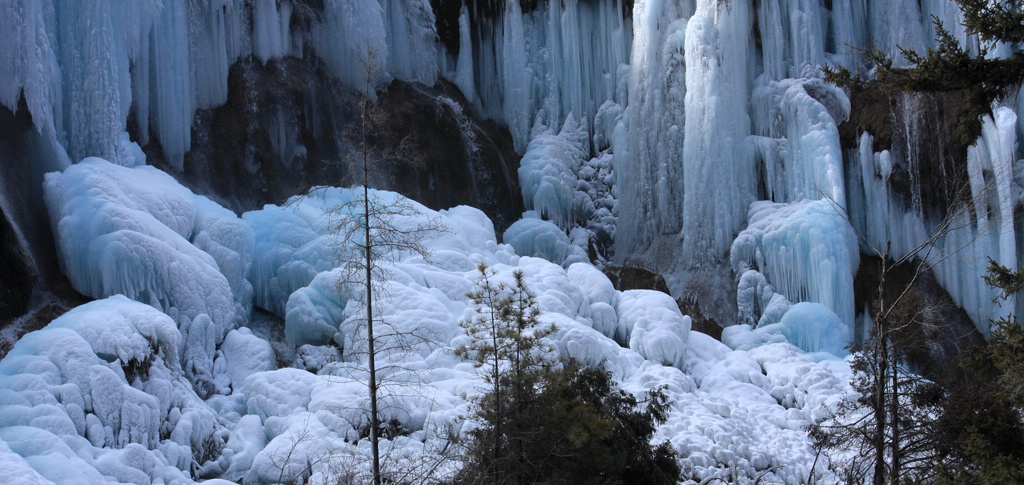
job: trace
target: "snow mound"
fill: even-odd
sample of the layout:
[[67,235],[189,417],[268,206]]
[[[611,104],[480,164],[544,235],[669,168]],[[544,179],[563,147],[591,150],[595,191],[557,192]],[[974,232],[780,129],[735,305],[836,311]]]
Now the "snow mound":
[[768,343],[787,342],[810,354],[825,353],[835,357],[842,357],[848,354],[846,348],[852,340],[852,332],[828,307],[817,303],[801,302],[788,308],[777,323],[763,324],[754,329],[744,325],[737,325],[724,329],[722,341],[735,350],[749,350]]
[[186,374],[199,386],[206,388],[212,378],[215,347],[238,320],[247,318],[250,291],[244,277],[249,265],[253,235],[234,215],[205,198],[197,197],[166,174],[150,166],[127,168],[96,158],[88,158],[60,173],[47,173],[44,184],[45,198],[57,244],[61,267],[77,291],[98,299],[119,293],[160,309],[176,320],[183,336],[179,351]]
[[217,416],[194,392],[182,372],[177,356],[181,336],[173,320],[151,307],[118,295],[75,308],[43,329],[24,336],[0,363],[0,461],[12,465],[3,467],[4,483],[17,483],[19,478],[40,476],[55,483],[106,483],[112,478],[122,482],[150,483],[150,479],[162,478],[167,482],[190,483],[190,471],[208,458],[201,450],[219,447]]
[[[242,218],[256,233],[255,253],[251,278],[255,292],[255,304],[283,317],[287,315],[289,299],[294,292],[309,285],[319,273],[331,271],[344,259],[360,257],[354,241],[342,241],[334,231],[343,218],[351,218],[361,214],[361,208],[354,203],[361,194],[361,189],[317,187],[308,196],[295,196],[282,206],[266,205],[264,209],[243,214]],[[452,270],[471,271],[483,255],[503,254],[506,258],[512,255],[511,250],[498,248],[491,221],[478,209],[462,206],[442,211],[434,211],[392,192],[371,189],[368,196],[383,206],[394,206],[399,203],[408,206],[409,214],[394,218],[389,223],[399,230],[413,227],[419,217],[425,217],[437,222],[438,231],[422,234],[421,244],[434,252],[438,265]],[[399,255],[394,258],[386,255],[388,259],[400,260],[410,255]]]
[[689,336],[691,325],[690,317],[682,315],[675,301],[668,294],[651,290],[630,290],[621,293],[616,309],[619,316],[619,323],[616,330],[615,339],[621,343],[627,343],[629,348],[637,352],[647,359],[666,365],[682,368],[685,360],[686,344]]
[[537,212],[527,211],[522,218],[511,225],[505,232],[503,238],[504,242],[514,247],[517,254],[538,257],[566,267],[574,263],[589,261],[585,252],[579,246],[575,245],[559,226],[549,221],[543,220]]

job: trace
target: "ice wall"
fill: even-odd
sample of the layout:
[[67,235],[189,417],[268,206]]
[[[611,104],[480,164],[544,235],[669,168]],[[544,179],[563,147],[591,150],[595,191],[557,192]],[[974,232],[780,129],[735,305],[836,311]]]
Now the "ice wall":
[[653,235],[663,232],[678,232],[681,228],[683,181],[682,155],[685,120],[686,73],[685,42],[687,23],[695,8],[693,2],[641,2],[635,4],[633,13],[634,33],[628,89],[628,106],[622,126],[625,135],[615,140],[615,168],[618,175],[620,198],[625,201],[619,208],[621,225],[616,243],[624,253],[648,243]]

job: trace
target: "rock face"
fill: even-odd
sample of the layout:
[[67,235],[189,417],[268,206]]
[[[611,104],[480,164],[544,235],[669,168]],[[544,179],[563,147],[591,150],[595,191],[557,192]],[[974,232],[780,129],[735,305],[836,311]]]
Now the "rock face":
[[14,230],[6,215],[0,208],[0,325],[24,313],[27,309],[35,276],[31,270],[29,261],[15,235]]
[[843,149],[857,149],[861,133],[872,134],[874,151],[891,150],[897,163],[893,168],[891,180],[893,188],[906,201],[920,201],[930,209],[943,213],[953,204],[970,196],[963,189],[967,180],[967,146],[975,141],[966,137],[969,124],[977,124],[976,113],[971,113],[963,91],[890,95],[877,83],[869,83],[850,91],[852,110],[848,121],[838,125]]
[[[19,109],[16,114],[0,105],[0,327],[26,311],[33,286],[37,278],[37,270],[23,244],[27,242],[18,236],[16,229],[19,221],[13,218],[25,215],[29,205],[26,200],[32,192],[18,189],[24,189],[31,178],[28,174],[28,163],[21,157],[25,152],[22,136],[32,128],[30,116],[27,109]],[[8,213],[9,208],[20,208],[21,214]]]
[[[162,158],[159,144],[156,140],[145,147],[150,163],[175,175],[195,191],[218,199],[237,211],[253,210],[267,203],[279,203],[288,197],[315,185],[346,185],[355,181],[348,176],[353,154],[358,152],[359,107],[357,94],[341,86],[315,57],[304,59],[289,57],[264,63],[252,57],[236,63],[230,71],[228,102],[221,107],[197,112],[192,129],[192,149],[185,157],[184,172],[178,172]],[[490,121],[478,121],[467,102],[453,85],[444,81],[431,88],[395,80],[380,91],[367,142],[375,159],[407,137],[411,150],[402,159],[387,160],[371,179],[371,187],[398,191],[436,210],[466,203],[481,209],[491,217],[500,233],[523,211],[516,174],[518,162],[509,133]]]
[[514,152],[510,134],[493,122],[476,120],[468,103],[455,86],[445,80],[430,88],[395,80],[379,98],[385,121],[372,142],[377,147],[393,146],[408,135],[414,156],[406,160],[396,161],[386,188],[399,192],[435,210],[465,204],[479,208],[491,218],[498,233],[503,232],[524,211],[517,172],[520,157]]
[[183,173],[175,171],[162,157],[158,142],[152,142],[145,147],[149,163],[175,175],[184,184],[195,191],[221,200],[236,211],[252,210],[272,202],[279,202],[311,185],[340,183],[342,173],[326,161],[337,160],[342,147],[335,138],[353,116],[354,96],[328,75],[325,68],[314,60],[302,60],[291,57],[266,62],[250,57],[235,63],[230,70],[228,101],[220,107],[197,111],[192,126],[192,150],[186,154]]
[[669,289],[663,276],[659,274],[643,268],[631,267],[607,267],[603,272],[611,281],[616,289],[620,291],[624,291],[636,289],[649,289],[669,293]]

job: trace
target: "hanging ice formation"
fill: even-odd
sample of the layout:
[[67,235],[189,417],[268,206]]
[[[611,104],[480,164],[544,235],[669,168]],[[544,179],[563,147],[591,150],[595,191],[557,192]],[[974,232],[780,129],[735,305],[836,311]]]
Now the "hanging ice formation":
[[350,87],[358,87],[367,50],[374,53],[382,81],[390,77],[433,84],[438,76],[433,14],[427,0],[325,0],[321,12],[303,12],[313,18],[308,25],[296,21],[293,2],[269,0],[231,1],[132,1],[94,0],[67,2],[48,0],[7,0],[0,24],[0,44],[5,47],[0,61],[0,103],[16,111],[22,90],[37,128],[52,131],[74,161],[96,155],[122,164],[118,149],[130,110],[134,110],[142,146],[157,138],[168,160],[180,169],[191,144],[191,126],[194,110],[219,106],[227,100],[229,67],[241,57],[252,55],[264,62],[290,55],[301,57],[308,46]]

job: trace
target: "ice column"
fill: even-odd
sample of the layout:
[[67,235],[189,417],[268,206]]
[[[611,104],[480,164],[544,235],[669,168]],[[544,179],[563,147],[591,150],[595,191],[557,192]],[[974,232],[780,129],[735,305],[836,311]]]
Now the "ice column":
[[153,30],[152,41],[153,54],[151,96],[153,102],[151,106],[151,127],[160,141],[169,162],[178,170],[183,170],[184,154],[191,148],[191,124],[193,113],[193,103],[190,79],[190,70],[187,8],[184,2],[167,2],[161,16]]
[[788,77],[811,77],[819,75],[819,69],[824,63],[825,34],[820,4],[817,0],[764,0],[759,4],[757,14],[762,39],[764,66],[768,80],[778,80]]
[[634,6],[634,40],[629,82],[629,106],[625,119],[630,145],[627,152],[622,150],[621,144],[616,145],[616,172],[620,182],[620,230],[616,232],[618,247],[625,252],[644,246],[658,233],[676,233],[681,229],[683,180],[682,152],[685,121],[686,72],[685,45],[687,20],[693,13],[693,5],[680,8],[673,2],[641,1]]
[[460,49],[457,61],[454,83],[458,86],[463,95],[472,103],[476,99],[474,80],[473,46],[470,30],[470,25],[469,12],[464,4],[461,10],[459,19],[460,35]]
[[713,0],[699,0],[696,12],[687,25],[685,56],[686,61],[685,136],[684,150],[683,252],[685,260],[694,265],[720,258],[726,254],[734,238],[746,219],[747,208],[754,197],[755,175],[752,152],[744,145],[751,131],[747,109],[748,91],[748,53],[751,25],[751,9],[749,0],[732,0],[728,2]]
[[872,47],[893,58],[897,67],[905,66],[906,62],[899,49],[903,49],[923,53],[926,43],[921,13],[917,0],[877,0],[870,3],[870,28]]

